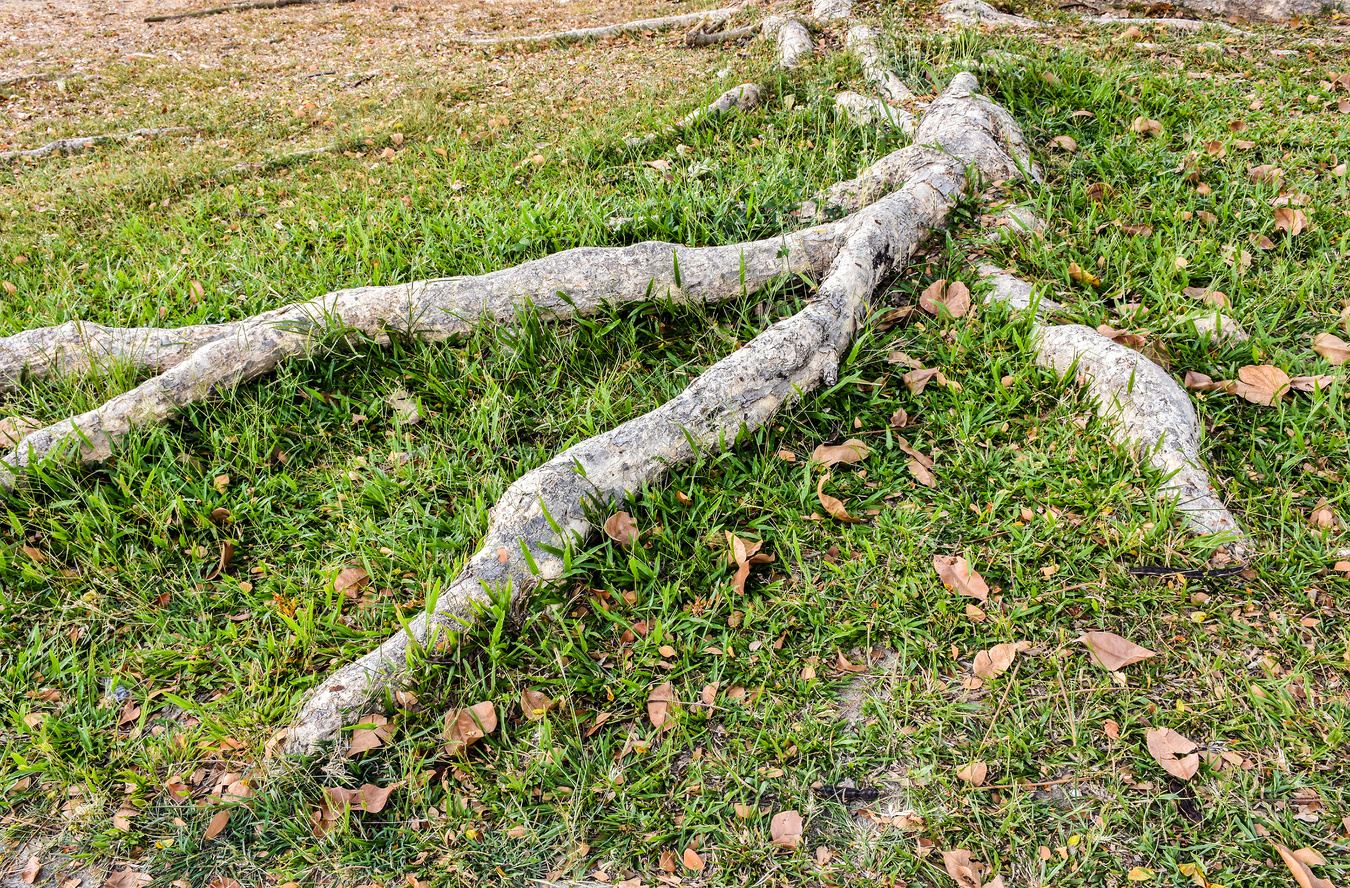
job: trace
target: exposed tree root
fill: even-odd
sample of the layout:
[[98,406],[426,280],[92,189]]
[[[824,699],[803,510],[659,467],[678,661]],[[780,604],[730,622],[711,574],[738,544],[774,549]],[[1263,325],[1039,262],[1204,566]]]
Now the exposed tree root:
[[865,25],[859,25],[850,29],[846,38],[846,50],[856,57],[862,66],[865,78],[876,87],[883,99],[889,103],[896,104],[914,99],[913,93],[894,72],[882,64],[880,53],[876,42],[878,33],[875,29]]
[[845,20],[851,16],[852,10],[852,0],[813,0],[811,15],[813,20],[822,24],[827,24],[834,21]]
[[1086,22],[1096,25],[1133,25],[1162,27],[1174,30],[1198,31],[1207,27],[1235,35],[1251,37],[1260,36],[1251,32],[1239,29],[1225,23],[1216,21],[1175,18],[1119,18],[1104,16],[1084,18]]
[[[690,129],[710,122],[732,111],[742,112],[751,110],[759,104],[764,93],[764,87],[753,83],[745,83],[731,88],[708,105],[694,110],[673,124],[672,128],[676,130]],[[636,147],[653,142],[660,136],[656,132],[640,136],[630,137],[624,140],[627,147]]]
[[[1113,341],[1087,326],[1047,324],[1033,321],[1037,365],[1052,369],[1061,376],[1073,374],[1097,402],[1099,414],[1114,425],[1118,441],[1131,447],[1167,477],[1158,494],[1174,501],[1191,529],[1200,535],[1221,536],[1227,549],[1242,562],[1251,557],[1253,545],[1238,522],[1220,500],[1200,457],[1200,424],[1189,395],[1167,372],[1138,352]],[[1003,303],[1023,313],[1034,306],[1039,314],[1058,311],[1061,307],[1048,300],[1035,300],[1032,285],[992,265],[981,265],[979,273],[994,286],[988,301]]]
[[981,0],[950,0],[939,7],[939,12],[944,20],[957,24],[969,26],[1010,27],[1031,28],[1042,27],[1044,23],[1026,17],[1003,13]]
[[315,148],[306,149],[260,161],[251,161],[241,162],[218,170],[215,175],[219,177],[244,173],[254,173],[286,166],[295,161],[331,153],[338,149],[334,146],[323,146]]
[[22,158],[39,158],[54,154],[63,154],[72,155],[81,153],[99,144],[111,142],[124,142],[136,139],[147,139],[159,136],[175,135],[191,132],[189,127],[168,127],[139,129],[124,133],[75,137],[57,140],[37,148],[24,150],[15,150],[0,152],[0,161]]
[[777,323],[735,353],[719,361],[672,401],[607,433],[575,445],[515,482],[492,510],[483,544],[430,610],[365,657],[339,670],[312,693],[289,730],[288,745],[293,752],[311,752],[320,741],[336,739],[343,722],[374,704],[414,665],[418,653],[473,619],[497,589],[519,596],[561,573],[563,562],[544,547],[556,550],[595,531],[586,516],[587,502],[619,503],[704,450],[723,446],[745,429],[758,429],[787,403],[837,378],[838,364],[857,329],[866,321],[872,292],[887,275],[905,264],[928,231],[941,225],[966,186],[968,168],[989,179],[1010,179],[1029,166],[1020,135],[1010,142],[999,137],[1017,130],[1007,112],[972,92],[977,83],[970,74],[960,74],[928,109],[916,138],[925,145],[902,149],[908,178],[901,189],[861,211],[847,222],[847,240],[812,302],[798,314]]
[[698,47],[745,39],[757,34],[761,26],[760,22],[751,25],[736,29],[720,31],[705,31],[700,28],[696,28],[686,33],[684,37],[685,44],[689,46]]
[[775,40],[779,51],[779,66],[785,69],[795,68],[807,57],[813,53],[814,47],[809,31],[801,21],[781,16],[771,16],[763,22],[763,33],[765,38]]
[[253,2],[238,3],[177,13],[159,14],[147,17],[143,21],[147,23],[156,23],[258,9],[269,9],[300,5],[309,5],[323,3],[352,2],[349,0],[253,0]]
[[458,42],[472,45],[487,46],[522,43],[529,44],[549,42],[563,44],[603,39],[646,31],[659,32],[677,29],[686,29],[704,22],[716,22],[725,21],[739,11],[739,7],[719,9],[633,21],[597,27],[579,29],[533,36],[514,36],[490,38],[457,38]]
[[878,98],[870,97],[851,91],[846,91],[835,96],[835,107],[858,125],[871,125],[881,123],[897,129],[909,136],[913,136],[916,126],[914,117],[908,111],[893,106]]

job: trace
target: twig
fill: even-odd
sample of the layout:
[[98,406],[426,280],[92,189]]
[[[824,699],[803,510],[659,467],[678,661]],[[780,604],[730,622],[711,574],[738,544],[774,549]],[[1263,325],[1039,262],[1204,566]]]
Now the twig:
[[710,45],[722,42],[733,41],[752,36],[760,30],[761,24],[757,23],[741,28],[727,31],[711,32],[705,31],[700,28],[691,31],[685,34],[684,39],[685,44],[692,47],[698,47]]
[[1061,778],[1050,781],[988,785],[984,785],[970,788],[980,790],[996,790],[1027,789],[1052,786],[1092,779],[1093,775],[1081,775]]
[[258,9],[270,9],[296,5],[307,5],[331,2],[351,2],[351,0],[253,0],[251,2],[232,4],[178,13],[168,13],[149,16],[143,20],[147,23],[158,23],[239,11]]

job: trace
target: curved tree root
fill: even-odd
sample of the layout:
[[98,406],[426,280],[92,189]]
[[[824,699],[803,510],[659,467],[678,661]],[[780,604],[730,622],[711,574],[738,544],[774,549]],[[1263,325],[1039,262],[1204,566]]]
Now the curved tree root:
[[764,21],[762,31],[764,38],[776,41],[779,55],[779,66],[784,69],[793,69],[814,52],[814,45],[809,31],[803,23],[797,19],[774,15]]
[[[674,123],[671,127],[676,130],[690,129],[708,123],[730,112],[743,112],[751,110],[759,104],[765,91],[761,85],[753,83],[744,83],[729,89],[710,104],[694,110]],[[623,141],[627,147],[638,147],[655,141],[660,135],[656,133],[649,133],[642,136],[629,137]]]
[[126,142],[135,139],[149,139],[159,136],[174,135],[192,132],[190,127],[166,127],[164,128],[145,128],[122,133],[75,137],[57,140],[33,149],[0,152],[0,161],[24,158],[36,159],[54,154],[72,155],[81,153],[100,144],[112,142]]
[[[1220,536],[1227,551],[1243,562],[1253,555],[1253,544],[1235,518],[1222,503],[1200,457],[1200,424],[1188,393],[1160,367],[1136,351],[1113,341],[1083,325],[1049,325],[1036,320],[1033,324],[1037,366],[1051,368],[1061,377],[1072,374],[1096,401],[1099,415],[1111,423],[1119,443],[1128,445],[1166,476],[1158,494],[1175,502],[1189,527],[1200,536]],[[1059,310],[1059,306],[1048,300],[1035,300],[1032,285],[992,265],[981,265],[978,272],[994,286],[988,301],[1003,303],[1020,312],[1035,307],[1038,315]]]
[[659,32],[692,27],[700,24],[725,21],[741,10],[739,6],[684,14],[646,19],[590,28],[585,28],[532,36],[512,36],[489,38],[456,38],[459,43],[478,46],[549,43],[566,44],[592,40],[598,40],[646,31]]
[[515,482],[492,509],[483,544],[429,611],[361,659],[339,670],[310,695],[288,732],[288,748],[295,753],[312,752],[319,742],[337,739],[344,722],[378,702],[415,664],[417,652],[437,645],[489,603],[496,589],[519,597],[562,572],[562,560],[551,553],[595,531],[586,516],[587,502],[620,503],[637,491],[664,478],[670,469],[766,423],[782,406],[837,378],[839,360],[868,314],[871,294],[886,275],[903,266],[930,230],[941,225],[967,185],[968,168],[990,179],[1012,179],[1031,165],[1009,114],[974,92],[975,77],[961,73],[930,107],[919,127],[918,140],[939,148],[912,146],[901,151],[908,177],[903,187],[847,220],[847,240],[812,302],[799,313],[776,324],[702,374],[684,392],[656,410],[569,448]]
[[877,46],[878,31],[870,26],[860,25],[849,29],[846,38],[846,50],[856,57],[862,66],[865,79],[875,86],[885,101],[892,104],[911,101],[915,98],[913,93],[894,72],[882,64],[880,51]]
[[700,25],[685,33],[684,42],[687,46],[696,47],[706,46],[724,42],[730,42],[748,38],[754,36],[760,30],[761,24],[757,23],[740,28],[722,31],[704,31]]

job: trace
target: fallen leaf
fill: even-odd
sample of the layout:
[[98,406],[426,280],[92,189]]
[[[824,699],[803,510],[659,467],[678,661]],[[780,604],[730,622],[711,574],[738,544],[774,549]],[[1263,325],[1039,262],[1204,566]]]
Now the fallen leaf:
[[1222,390],[1226,391],[1236,384],[1230,380],[1213,381],[1208,375],[1194,371],[1187,371],[1183,380],[1183,384],[1186,389],[1196,391],[1211,391]]
[[543,719],[547,713],[558,706],[558,701],[551,699],[541,692],[527,689],[522,692],[520,703],[522,713],[527,720],[536,721]]
[[917,460],[911,460],[907,466],[909,471],[919,483],[927,487],[932,488],[936,487],[937,482],[935,477],[928,467]]
[[1103,731],[1107,738],[1111,740],[1115,740],[1119,739],[1120,733],[1120,727],[1118,723],[1111,719],[1107,719],[1103,724]]
[[1098,202],[1102,202],[1110,198],[1114,194],[1114,190],[1108,184],[1101,182],[1097,182],[1088,186],[1085,191],[1085,196],[1094,201]]
[[942,852],[945,868],[947,872],[956,882],[959,888],[983,888],[983,876],[987,868],[980,862],[971,860],[970,856],[971,852],[965,848]]
[[907,413],[903,408],[898,408],[891,416],[889,422],[890,426],[894,428],[903,428],[907,426],[909,422],[909,417]]
[[1233,387],[1233,392],[1251,402],[1267,406],[1275,406],[1290,388],[1290,377],[1280,368],[1270,365],[1249,366],[1238,369],[1238,380]]
[[965,316],[971,307],[970,291],[965,284],[959,281],[948,282],[944,279],[938,279],[922,291],[918,304],[923,310],[936,317],[942,317],[945,313],[957,318]]
[[334,591],[338,594],[350,598],[357,598],[359,590],[369,584],[370,578],[366,570],[358,566],[350,566],[340,571],[334,580]]
[[770,830],[771,843],[776,846],[792,850],[797,848],[801,840],[803,829],[803,822],[799,813],[795,810],[787,810],[778,813],[771,819]]
[[833,446],[819,445],[812,453],[812,461],[830,467],[840,463],[851,464],[858,462],[866,458],[869,452],[867,445],[859,439],[849,439],[842,444]]
[[[1334,888],[1333,883],[1326,879],[1316,876],[1312,871],[1306,859],[1297,852],[1292,851],[1282,844],[1271,842],[1290,871],[1297,884],[1302,888]],[[1311,849],[1299,849],[1302,851]]]
[[659,859],[659,864],[660,869],[669,874],[673,874],[677,868],[677,861],[674,852],[667,849],[660,852]]
[[671,682],[666,682],[654,689],[650,692],[646,705],[649,720],[654,728],[663,729],[669,724],[673,725],[672,715],[678,712],[678,700]]
[[689,870],[697,872],[703,871],[705,865],[703,860],[691,846],[684,851],[682,858],[684,864]]
[[1087,286],[1097,287],[1101,285],[1101,280],[1090,272],[1082,268],[1075,262],[1071,262],[1068,268],[1068,272],[1071,279],[1077,283]]
[[1279,182],[1283,174],[1283,170],[1278,167],[1267,164],[1256,166],[1252,166],[1248,168],[1248,173],[1249,177],[1253,183],[1261,183],[1274,184]]
[[388,395],[388,402],[395,415],[396,420],[404,425],[414,425],[421,421],[422,417],[419,410],[417,398],[408,393],[404,388],[397,387]]
[[842,651],[837,651],[836,662],[836,668],[844,672],[854,673],[867,672],[870,668],[866,663],[859,664],[855,664],[849,661]]
[[936,380],[940,385],[944,381],[940,370],[933,368],[913,370],[902,375],[902,379],[912,395],[918,395],[922,393],[930,380]]
[[1126,875],[1127,880],[1133,882],[1143,882],[1152,880],[1155,875],[1154,870],[1140,866],[1135,866]]
[[203,835],[203,840],[208,841],[215,839],[224,829],[228,823],[233,809],[231,808],[222,808],[211,818]]
[[1147,135],[1151,136],[1160,135],[1162,130],[1162,125],[1160,121],[1141,116],[1134,119],[1130,126],[1131,131],[1143,135]]
[[1340,366],[1350,361],[1350,344],[1331,333],[1320,333],[1314,340],[1312,349],[1334,366]]
[[964,766],[957,771],[957,777],[962,781],[977,787],[983,785],[986,779],[988,771],[988,767],[986,763],[982,761],[975,761]]
[[818,499],[829,515],[837,520],[847,523],[858,523],[864,520],[850,515],[840,500],[823,492],[823,486],[830,477],[828,473],[820,478],[817,488]]
[[26,416],[13,415],[0,419],[0,448],[10,448],[20,443],[28,434],[41,428],[42,424]]
[[1208,305],[1219,307],[1229,307],[1230,302],[1226,294],[1219,290],[1199,287],[1186,287],[1183,291],[1188,297],[1199,300]]
[[1287,232],[1290,237],[1296,237],[1308,228],[1308,220],[1306,215],[1302,210],[1284,207],[1275,210],[1274,216],[1276,229]]
[[453,754],[464,750],[494,731],[498,722],[494,704],[490,701],[484,701],[465,708],[447,712],[444,723],[444,732],[447,742],[445,748],[447,753]]
[[1314,527],[1321,529],[1334,529],[1337,525],[1336,517],[1327,499],[1321,497],[1310,515],[1310,524]]
[[1336,382],[1338,377],[1324,374],[1323,375],[1301,376],[1290,378],[1289,385],[1292,390],[1306,393],[1310,393],[1326,389]]
[[1048,148],[1064,150],[1071,153],[1076,152],[1078,147],[1076,141],[1071,137],[1067,135],[1060,135],[1051,139]]
[[1169,728],[1151,728],[1146,731],[1146,743],[1148,751],[1155,761],[1170,774],[1182,780],[1189,780],[1197,772],[1200,762],[1199,751],[1195,743]]
[[971,568],[964,557],[937,555],[933,557],[933,567],[944,584],[962,595],[974,598],[981,602],[986,601],[989,590],[987,584],[980,574]]
[[622,545],[631,547],[639,541],[639,533],[630,514],[621,510],[612,515],[604,522],[603,529],[610,539]]
[[1079,640],[1087,646],[1094,662],[1112,672],[1118,671],[1127,666],[1155,656],[1154,652],[1133,643],[1114,633],[1098,631],[1085,633]]
[[102,888],[143,888],[154,880],[150,874],[127,868],[110,874],[103,883]]
[[34,855],[29,858],[22,870],[20,876],[21,881],[25,884],[32,885],[35,881],[42,868],[41,857]]
[[1001,643],[989,649],[978,652],[974,658],[972,666],[973,673],[979,678],[988,679],[998,676],[1007,670],[1013,663],[1020,647],[1013,643]]
[[1129,41],[1137,41],[1143,38],[1143,32],[1137,26],[1131,25],[1121,33],[1119,39]]

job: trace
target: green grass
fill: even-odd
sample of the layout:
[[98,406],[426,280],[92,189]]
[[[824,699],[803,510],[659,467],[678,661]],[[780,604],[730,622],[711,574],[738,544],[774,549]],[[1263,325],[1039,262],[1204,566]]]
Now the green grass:
[[[266,769],[218,839],[201,839],[211,812],[172,801],[164,784],[217,763],[246,771],[311,686],[392,632],[457,572],[506,484],[566,446],[660,404],[720,356],[800,305],[810,291],[797,284],[716,309],[648,303],[556,328],[525,316],[518,331],[485,330],[456,343],[333,350],[138,434],[99,472],[44,466],[6,500],[0,552],[0,792],[10,839],[45,838],[88,860],[139,859],[162,881],[316,884],[330,872],[343,884],[522,885],[546,875],[656,878],[660,854],[697,844],[708,868],[685,884],[950,884],[937,853],[918,854],[920,836],[939,850],[967,847],[1015,884],[1119,884],[1135,865],[1155,870],[1150,884],[1189,885],[1179,865],[1196,862],[1223,887],[1292,884],[1264,836],[1323,852],[1331,881],[1347,880],[1347,576],[1330,571],[1346,533],[1312,529],[1307,514],[1322,497],[1347,521],[1345,384],[1268,409],[1218,394],[1197,396],[1216,482],[1264,551],[1249,577],[1185,581],[1131,576],[1128,565],[1202,566],[1211,553],[1152,492],[1163,479],[1116,445],[1078,389],[1032,367],[1027,321],[987,307],[971,318],[864,332],[833,385],[727,451],[682,468],[630,506],[645,544],[630,552],[605,541],[580,547],[565,582],[490,614],[412,687],[419,705],[397,711],[392,742],[339,768]],[[110,170],[85,157],[2,174],[0,202],[41,201],[53,209],[4,221],[0,265],[21,295],[0,307],[0,332],[82,316],[99,322],[173,324],[234,318],[350,284],[480,272],[577,245],[660,239],[723,244],[782,230],[796,201],[897,144],[833,120],[829,101],[858,72],[832,57],[776,82],[767,109],[709,130],[626,154],[611,146],[649,123],[639,95],[576,130],[534,118],[475,141],[451,136],[464,123],[430,92],[354,157],[327,157],[217,186],[203,171],[153,173],[157,148],[110,149]],[[1046,167],[1046,185],[1024,190],[1054,229],[1044,241],[983,247],[1067,305],[1071,320],[1144,330],[1167,349],[1171,370],[1230,378],[1242,364],[1275,363],[1294,374],[1332,372],[1309,348],[1311,334],[1334,330],[1346,299],[1346,179],[1324,171],[1350,156],[1344,116],[1305,101],[1340,61],[1315,49],[1295,60],[1193,51],[1186,36],[1154,36],[1185,70],[1095,33],[1058,47],[1008,35],[896,38],[897,68],[922,92],[993,48],[1019,55],[987,68],[984,87],[1020,121]],[[908,303],[936,276],[973,281],[975,199],[877,304]],[[116,367],[106,377],[28,386],[0,402],[0,412],[53,421],[127,388],[134,378]],[[1144,749],[1144,730],[1165,726],[1251,762],[1172,783]],[[826,485],[866,524],[817,522],[812,448],[861,434],[873,453]],[[309,830],[322,785],[401,784],[380,815],[354,813],[321,839]],[[1182,319],[1195,310],[1183,287],[1222,288],[1251,340],[1238,346],[1201,341]],[[1246,165],[1281,165],[1287,190],[1311,195],[1313,229],[1291,241],[1273,231],[1273,186],[1251,184]],[[998,589],[978,624],[931,570],[934,554],[962,554]],[[442,714],[482,700],[495,701],[502,725],[464,757],[442,754]],[[1073,641],[1086,629],[1110,629],[1160,653],[1114,680]],[[849,781],[884,791],[874,810],[914,809],[923,825],[876,827],[811,788]],[[717,701],[658,735],[645,720],[649,691],[669,680],[686,703],[719,682]],[[982,689],[961,687],[975,651],[1023,639],[1037,648]],[[762,541],[777,562],[756,569],[742,597],[731,593],[724,532]],[[960,384],[910,396],[886,355],[900,349]],[[802,851],[769,846],[769,816],[796,808],[808,826]],[[1213,159],[1202,148],[1240,115],[1256,148]],[[347,563],[368,569],[372,601],[343,599],[331,579]],[[915,484],[896,438],[935,457],[936,488]],[[522,719],[518,699],[529,688],[562,702],[542,722]],[[399,386],[419,398],[425,420],[403,426],[387,401]],[[863,678],[833,668],[840,650],[857,664],[870,651],[893,653]],[[964,785],[955,771],[974,759],[989,763],[992,789]],[[1176,167],[1192,153],[1212,194],[1201,197]],[[865,683],[857,723],[841,718],[840,693]],[[407,137],[395,162],[372,159],[395,129]],[[609,216],[657,217],[640,229],[611,231]],[[1071,261],[1103,279],[1097,290],[1070,281]],[[1163,122],[1155,139],[1128,130],[1139,114]],[[226,540],[235,550],[225,576],[207,579]],[[124,830],[112,822],[125,797],[142,810]],[[1071,157],[1042,150],[1061,133],[1078,140]],[[1253,255],[1245,274],[1223,260],[1228,245]],[[641,162],[659,157],[679,172],[672,183]],[[636,620],[651,632],[629,645],[619,635]],[[917,424],[896,432],[887,419],[901,407]],[[1105,203],[1085,196],[1094,181],[1113,186]],[[1219,216],[1212,228],[1179,216],[1203,210]],[[903,36],[914,25],[886,11],[883,21]],[[1036,793],[1014,783],[1069,779]],[[140,713],[119,727],[126,693]],[[1135,237],[1109,223],[1151,225]],[[1291,804],[1312,790],[1321,808]]]

